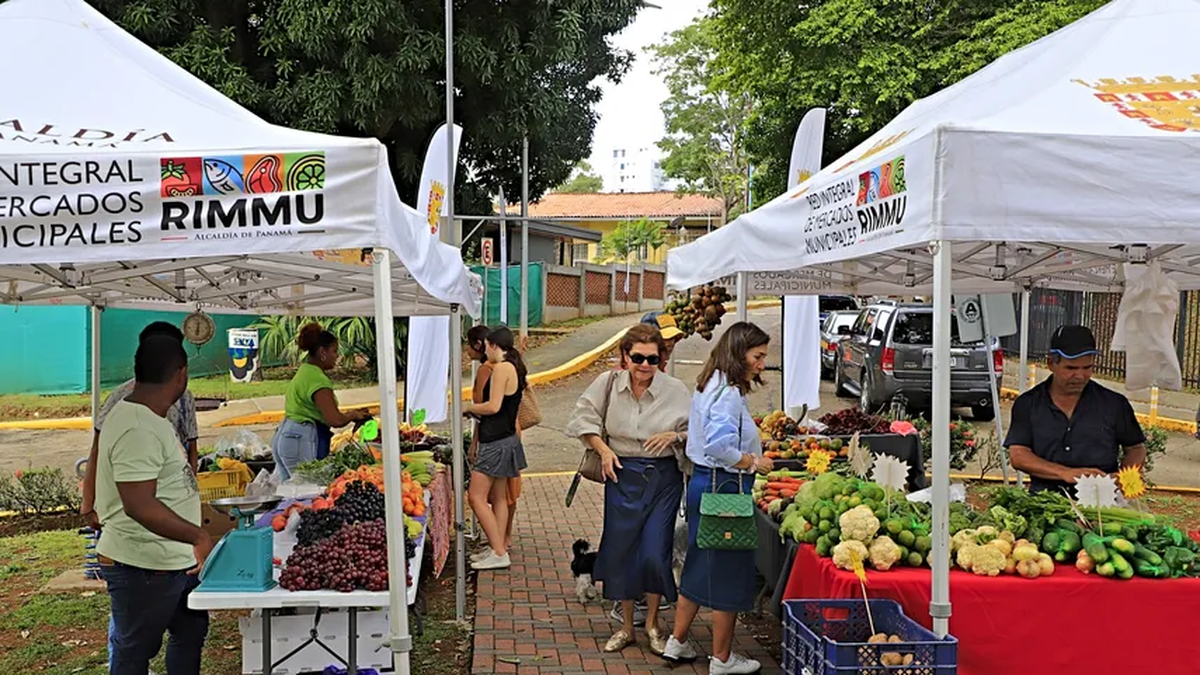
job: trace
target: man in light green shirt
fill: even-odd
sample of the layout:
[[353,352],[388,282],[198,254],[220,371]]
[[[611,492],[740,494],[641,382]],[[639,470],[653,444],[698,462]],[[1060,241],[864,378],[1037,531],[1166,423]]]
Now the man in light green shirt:
[[110,671],[111,675],[144,675],[161,647],[164,634],[170,632],[166,656],[167,670],[172,675],[197,675],[208,624],[207,613],[187,609],[187,596],[197,584],[198,571],[215,543],[200,525],[200,500],[196,479],[166,414],[187,388],[187,358],[181,342],[166,336],[152,336],[140,343],[135,358],[135,386],[132,393],[112,409],[100,433],[96,480],[96,508],[105,528],[97,548],[110,597],[112,614]]

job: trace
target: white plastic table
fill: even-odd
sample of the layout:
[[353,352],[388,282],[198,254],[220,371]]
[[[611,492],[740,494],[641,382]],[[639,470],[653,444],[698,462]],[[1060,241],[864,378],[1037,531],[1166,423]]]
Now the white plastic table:
[[[290,654],[275,664],[271,651],[271,618],[274,610],[308,607],[323,609],[346,609],[348,618],[348,651],[346,661],[348,675],[357,675],[357,613],[359,609],[385,607],[389,604],[389,592],[359,591],[344,593],[331,590],[309,591],[289,591],[278,586],[264,592],[192,592],[189,596],[188,607],[195,610],[260,610],[262,615],[263,647],[263,675],[270,675],[274,667],[285,662]],[[413,558],[408,561],[409,575],[414,583],[406,589],[406,604],[411,607],[416,603],[423,555],[429,532],[425,531],[422,535]],[[332,653],[329,648],[314,637],[310,639]]]

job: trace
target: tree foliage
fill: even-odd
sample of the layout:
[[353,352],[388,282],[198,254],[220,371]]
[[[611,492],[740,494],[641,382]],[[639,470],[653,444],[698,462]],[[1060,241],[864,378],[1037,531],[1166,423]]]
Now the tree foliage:
[[668,97],[662,104],[667,134],[657,145],[666,153],[662,165],[665,176],[681,180],[681,190],[722,198],[726,215],[744,202],[747,186],[748,159],[746,154],[744,133],[751,108],[751,98],[747,89],[734,90],[727,87],[728,78],[723,76],[720,63],[715,60],[718,48],[717,26],[712,18],[705,16],[670,34],[666,41],[650,48],[656,68],[668,88]]
[[599,193],[603,188],[603,179],[595,173],[589,162],[581,161],[576,165],[568,179],[554,189],[555,192],[568,193]]
[[[424,153],[432,133],[444,119],[445,46],[443,0],[221,0],[92,0],[92,4],[127,30],[236,101],[273,123],[318,132],[379,138],[386,146],[402,198],[413,202]],[[618,81],[628,69],[632,55],[610,46],[608,39],[628,25],[642,5],[641,0],[555,0],[512,0],[508,2],[455,2],[455,121],[465,129],[460,160],[471,172],[459,171],[456,212],[484,213],[498,188],[519,194],[521,139],[527,134],[530,144],[530,192],[535,197],[563,181],[578,161],[589,154],[600,92],[597,78]]]
[[600,258],[605,261],[630,262],[632,257],[637,257],[639,261],[652,251],[665,245],[665,238],[662,222],[643,219],[624,221],[618,224],[612,232],[603,235],[599,248]]
[[722,74],[721,87],[749,95],[757,103],[747,126],[747,148],[755,166],[756,201],[762,202],[786,189],[787,168],[794,132],[804,113],[815,106],[828,108],[823,163],[834,161],[890,121],[914,100],[928,96],[972,73],[1000,55],[1042,37],[1104,5],[1107,0],[948,0],[932,3],[925,0],[812,0],[805,2],[778,0],[713,0],[718,41],[717,68]]

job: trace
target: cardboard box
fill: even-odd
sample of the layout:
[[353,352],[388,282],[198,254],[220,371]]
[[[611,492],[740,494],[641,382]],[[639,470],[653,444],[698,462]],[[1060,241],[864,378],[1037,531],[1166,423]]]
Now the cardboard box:
[[236,528],[237,521],[234,517],[222,514],[214,509],[209,504],[203,503],[201,510],[201,527],[213,537],[218,538],[227,532]]

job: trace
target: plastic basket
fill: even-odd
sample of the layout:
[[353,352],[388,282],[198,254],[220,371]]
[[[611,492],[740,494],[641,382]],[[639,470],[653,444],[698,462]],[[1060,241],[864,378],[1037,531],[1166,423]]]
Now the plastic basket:
[[[934,634],[903,614],[902,608],[893,600],[869,600],[876,631],[899,636],[902,643],[867,644],[871,632],[866,609],[862,600],[796,600],[784,602],[783,649],[783,673],[791,675],[953,675],[957,672],[957,640],[950,636],[939,640]],[[912,664],[905,666],[883,666],[879,655],[887,652],[913,655]]]
[[206,503],[218,499],[239,497],[244,496],[247,483],[244,480],[244,473],[234,470],[201,472],[197,476],[197,482],[200,493],[201,501]]

